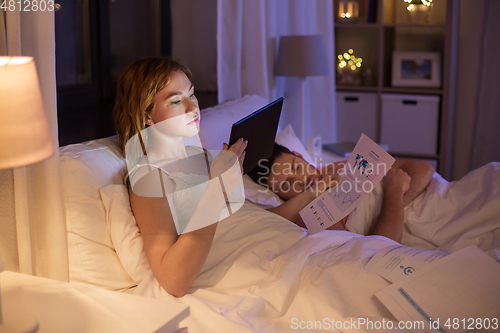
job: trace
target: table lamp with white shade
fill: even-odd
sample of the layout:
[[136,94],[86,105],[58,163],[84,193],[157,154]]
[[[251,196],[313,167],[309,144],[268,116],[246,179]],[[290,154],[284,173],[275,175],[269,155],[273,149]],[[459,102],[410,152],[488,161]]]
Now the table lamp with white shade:
[[275,72],[276,76],[296,76],[300,77],[301,87],[301,139],[304,144],[305,141],[305,91],[304,87],[307,76],[320,76],[329,75],[329,70],[327,61],[325,48],[322,35],[300,35],[298,36],[280,36],[278,55],[276,63]]
[[41,95],[38,78],[34,61],[32,57],[0,57],[0,169],[8,169],[33,164],[44,160],[53,155],[54,151]]
[[[54,150],[46,117],[39,85],[38,77],[33,57],[2,57],[0,59],[0,169],[6,169],[19,168],[45,160],[54,154]],[[2,306],[0,293],[0,332],[36,332],[39,323],[30,313],[9,313],[6,303]],[[16,211],[16,219],[22,218],[28,219],[28,211]],[[17,230],[19,234],[23,230]]]

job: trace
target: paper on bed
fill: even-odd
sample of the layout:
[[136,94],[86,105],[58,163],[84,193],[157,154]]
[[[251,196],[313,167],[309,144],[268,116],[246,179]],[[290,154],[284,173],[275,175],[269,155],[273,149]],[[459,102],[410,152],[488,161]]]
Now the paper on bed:
[[396,282],[376,294],[377,298],[389,309],[398,320],[413,323],[412,332],[460,332],[481,327],[480,331],[497,331],[500,324],[498,320],[500,313],[500,265],[476,246],[470,246],[431,263],[407,277]]
[[319,196],[303,209],[299,213],[306,225],[310,233],[314,234],[327,228],[336,223],[352,212],[365,196],[373,190],[393,164],[395,159],[368,137],[363,133],[346,163],[343,170],[340,174],[342,181],[339,185],[325,192]]
[[401,245],[392,245],[377,252],[375,256],[370,259],[364,269],[375,273],[392,282],[394,282],[411,274],[430,263],[449,254],[448,252],[444,252],[432,250],[427,250]]

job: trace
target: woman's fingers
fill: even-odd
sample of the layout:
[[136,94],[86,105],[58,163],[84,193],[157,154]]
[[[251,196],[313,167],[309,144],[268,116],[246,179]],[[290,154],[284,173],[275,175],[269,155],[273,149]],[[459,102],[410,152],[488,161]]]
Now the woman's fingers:
[[242,156],[241,155],[246,148],[248,143],[248,141],[246,141],[242,138],[236,142],[231,148],[235,147],[235,151],[234,151],[238,156]]
[[243,175],[243,171],[244,173],[243,168],[244,160],[246,152],[245,150],[242,154],[242,155],[239,159],[240,166],[241,170],[241,174]]
[[[243,174],[243,165],[245,154],[245,150],[248,144],[248,141],[247,141],[242,138],[240,138],[240,139],[230,146],[226,143],[223,143],[223,150],[233,153],[235,155],[229,154],[230,155],[225,154],[226,159],[228,159],[227,162],[227,168],[228,168],[235,162],[230,162],[231,159],[235,157],[238,158],[238,161],[240,165],[241,171]],[[221,157],[222,159],[222,154]]]
[[[242,138],[241,138],[235,142],[228,150],[234,152],[240,159],[248,144],[248,141],[246,141]],[[226,144],[225,144],[226,146],[228,145]]]

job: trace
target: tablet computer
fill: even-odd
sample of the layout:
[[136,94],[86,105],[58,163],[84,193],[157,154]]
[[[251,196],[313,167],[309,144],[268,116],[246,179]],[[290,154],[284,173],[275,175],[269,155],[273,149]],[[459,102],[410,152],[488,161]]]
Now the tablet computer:
[[246,153],[243,165],[243,173],[246,174],[258,165],[259,160],[269,158],[272,154],[284,98],[281,97],[260,109],[238,121],[233,124],[229,142],[229,146],[235,143],[238,139],[243,138],[248,141],[246,149]]

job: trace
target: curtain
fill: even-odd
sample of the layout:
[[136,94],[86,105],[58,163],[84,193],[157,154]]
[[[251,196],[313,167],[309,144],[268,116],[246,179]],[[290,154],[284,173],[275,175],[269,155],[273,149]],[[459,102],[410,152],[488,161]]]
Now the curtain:
[[459,42],[456,112],[452,178],[459,179],[471,170],[492,161],[500,161],[500,130],[500,95],[497,90],[500,85],[500,64],[497,60],[500,56],[500,19],[500,0],[482,0],[472,1],[462,0],[460,4],[461,8]]
[[183,61],[193,73],[192,81],[197,92],[204,91],[210,91],[212,92],[217,90],[216,66],[217,57],[216,50],[216,14],[217,0],[170,0],[171,12],[176,14],[171,16],[172,40],[172,56]]
[[306,138],[320,134],[324,142],[334,142],[336,138],[336,124],[333,10],[333,0],[217,0],[217,67],[219,103],[228,100],[238,98],[246,94],[257,94],[271,101],[281,96],[285,99],[280,126],[282,127],[289,123],[298,131],[301,127],[301,90],[299,77],[274,77],[274,65],[280,36],[295,35],[322,34],[330,70],[330,76],[314,76],[306,78],[305,95],[306,114],[305,133]]
[[45,11],[29,12],[10,11],[0,13],[0,51],[3,55],[16,56],[20,55],[34,57],[40,82],[40,87],[54,147],[55,155],[45,161],[28,166],[9,170],[0,170],[0,254],[8,270],[61,280],[68,281],[68,263],[65,222],[63,209],[59,165],[57,127],[55,64],[54,12]]

